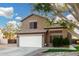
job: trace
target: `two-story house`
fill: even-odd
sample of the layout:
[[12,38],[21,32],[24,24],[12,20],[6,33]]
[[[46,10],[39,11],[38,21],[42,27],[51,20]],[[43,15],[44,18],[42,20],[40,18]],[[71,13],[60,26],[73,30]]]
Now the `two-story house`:
[[19,39],[18,43],[19,41],[19,46],[22,47],[45,47],[43,46],[54,47],[52,46],[50,40],[51,42],[51,38],[53,38],[57,36],[65,38],[67,37],[71,37],[71,36],[68,32],[66,28],[61,26],[57,24],[55,24],[51,26],[50,27],[47,19],[47,18],[37,15],[33,14],[31,14],[31,15],[25,18],[21,21],[22,23],[21,30],[18,34],[18,39]]

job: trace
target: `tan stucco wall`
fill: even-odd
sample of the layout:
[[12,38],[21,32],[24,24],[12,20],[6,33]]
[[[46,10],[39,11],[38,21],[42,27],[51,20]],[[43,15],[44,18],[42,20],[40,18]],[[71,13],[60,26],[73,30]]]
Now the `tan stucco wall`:
[[59,33],[52,33],[49,35],[62,35],[64,39],[65,38],[66,38],[68,33],[67,30],[68,29],[52,29],[48,31],[59,31],[59,30],[63,32]]
[[[39,29],[37,30],[41,30],[45,28],[49,27],[49,24],[47,20],[45,20],[47,19],[39,16],[33,15],[25,19],[22,23],[21,29],[30,30],[36,30]],[[60,29],[50,29],[50,31],[58,30],[62,30],[62,33],[53,33],[50,35],[63,35],[63,38],[66,38],[68,33],[67,30],[68,29],[62,29],[64,28]],[[37,29],[32,29],[30,29],[29,24],[30,22],[34,22],[32,21],[37,21]],[[55,26],[55,25],[54,24],[54,26]]]
[[68,35],[67,29],[63,29],[62,35],[63,33],[63,38],[67,38],[67,34]]
[[[33,15],[34,16],[31,16],[22,22],[22,24],[21,28],[24,29],[30,30],[29,23],[35,21],[37,21],[37,29],[40,30],[48,26],[48,23],[46,19],[45,18]],[[31,30],[32,30],[32,29],[31,28]],[[35,30],[35,29],[34,28],[34,30]]]

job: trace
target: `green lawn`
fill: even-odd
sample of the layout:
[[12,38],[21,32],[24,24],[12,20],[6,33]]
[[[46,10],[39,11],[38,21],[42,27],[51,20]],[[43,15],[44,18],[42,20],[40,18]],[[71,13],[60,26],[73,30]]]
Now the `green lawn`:
[[43,52],[76,52],[77,50],[65,49],[49,49],[46,51]]
[[76,48],[76,50],[66,49],[49,49],[46,51],[44,51],[44,53],[49,52],[78,52],[79,50],[79,46],[74,47]]
[[79,50],[79,46],[77,46],[75,47],[78,52]]

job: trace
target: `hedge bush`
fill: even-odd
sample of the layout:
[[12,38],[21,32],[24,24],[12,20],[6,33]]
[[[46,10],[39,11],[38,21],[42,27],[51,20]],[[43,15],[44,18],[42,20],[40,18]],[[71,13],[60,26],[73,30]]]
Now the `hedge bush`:
[[63,42],[63,41],[62,37],[58,38],[60,37],[54,37],[53,41],[53,45],[54,47],[58,47],[62,46]]
[[70,40],[68,38],[64,38],[66,39],[63,39],[63,45],[70,45]]
[[55,47],[59,47],[67,45],[71,44],[70,43],[70,42],[68,38],[65,38],[65,39],[61,37],[54,37],[52,41],[52,45]]

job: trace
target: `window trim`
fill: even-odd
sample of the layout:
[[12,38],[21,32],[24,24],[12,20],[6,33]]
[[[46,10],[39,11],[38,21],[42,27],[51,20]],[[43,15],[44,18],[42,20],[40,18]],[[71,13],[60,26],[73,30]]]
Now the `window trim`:
[[29,24],[29,28],[32,29],[37,29],[37,22],[36,21],[34,22],[30,22]]

